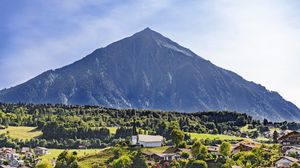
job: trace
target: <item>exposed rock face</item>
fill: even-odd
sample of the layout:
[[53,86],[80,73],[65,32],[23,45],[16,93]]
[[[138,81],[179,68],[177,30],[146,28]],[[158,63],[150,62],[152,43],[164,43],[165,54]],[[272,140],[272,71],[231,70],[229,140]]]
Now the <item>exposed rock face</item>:
[[101,105],[109,107],[122,108],[133,108],[154,109],[189,112],[215,110],[229,110],[247,113],[258,118],[267,118],[273,120],[300,120],[300,110],[293,104],[283,99],[278,93],[269,91],[263,86],[245,80],[238,75],[232,72],[216,66],[192,52],[158,33],[148,28],[132,36],[113,43],[104,48],[97,49],[93,53],[74,63],[59,69],[47,71],[36,77],[18,86],[0,91],[0,101],[7,102],[48,103],[80,104]]

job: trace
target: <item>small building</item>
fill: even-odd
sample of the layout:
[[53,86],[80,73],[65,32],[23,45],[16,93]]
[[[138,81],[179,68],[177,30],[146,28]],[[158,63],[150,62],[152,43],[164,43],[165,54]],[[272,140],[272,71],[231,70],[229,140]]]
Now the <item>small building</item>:
[[163,161],[167,161],[178,160],[176,159],[180,156],[178,154],[174,153],[160,154],[154,153],[153,156],[152,156],[154,160],[158,162]]
[[243,151],[250,151],[254,148],[258,148],[261,147],[262,144],[254,141],[252,140],[246,140],[242,141],[236,144],[232,145],[232,152],[233,154]]
[[22,147],[20,152],[21,154],[25,154],[26,152],[30,152],[30,148],[28,147]]
[[163,137],[162,136],[154,135],[144,135],[138,134],[140,135],[133,135],[132,138],[132,144],[135,145],[141,145],[143,147],[158,147],[162,146],[163,141]]
[[13,148],[10,148],[2,147],[0,150],[1,155],[4,156],[9,153],[11,153],[15,151]]
[[12,153],[7,153],[5,157],[5,159],[9,161],[9,162],[13,160],[18,160],[20,157],[20,155],[16,153],[10,152]]
[[218,156],[220,154],[219,151],[219,147],[217,146],[208,146],[207,148],[209,153],[213,155]]
[[14,159],[10,161],[9,164],[10,166],[15,167],[19,167],[24,164],[24,161],[22,161],[24,160]]
[[284,157],[281,157],[277,160],[275,162],[275,166],[278,168],[290,168],[290,166],[292,163],[296,163],[300,161],[299,160],[295,158],[286,156],[282,156]]
[[294,131],[291,132],[286,134],[280,137],[278,140],[283,146],[300,146],[300,132]]
[[47,148],[41,147],[37,147],[34,149],[34,153],[39,156],[45,155],[49,153]]

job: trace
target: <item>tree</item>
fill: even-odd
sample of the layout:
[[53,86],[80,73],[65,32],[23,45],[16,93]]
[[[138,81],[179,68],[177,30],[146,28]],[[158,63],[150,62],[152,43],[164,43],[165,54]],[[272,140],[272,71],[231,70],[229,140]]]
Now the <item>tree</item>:
[[200,153],[201,142],[198,140],[197,141],[196,140],[192,146],[191,151],[191,152],[194,158],[197,158]]
[[277,131],[275,130],[273,134],[273,142],[276,143],[278,142],[278,139],[279,135]]
[[177,148],[179,144],[179,143],[183,141],[184,139],[184,134],[181,130],[177,129],[173,129],[171,133],[171,137],[172,141],[175,145]]
[[173,168],[181,168],[180,163],[178,161],[174,160],[170,163],[171,168],[172,167]]
[[268,120],[266,119],[263,120],[263,125],[266,126],[267,126],[268,122]]
[[187,147],[187,143],[185,141],[181,141],[178,146],[180,148],[186,148]]
[[300,168],[300,164],[295,162],[291,164],[291,168]]
[[223,168],[233,168],[231,167],[235,165],[235,164],[233,160],[231,159],[226,159],[226,161],[223,165]]
[[52,163],[51,162],[47,160],[44,160],[42,161],[36,165],[36,168],[53,168]]
[[131,166],[132,162],[132,161],[128,155],[124,155],[119,158],[114,160],[113,160],[112,164],[112,168],[127,168]]
[[201,144],[200,149],[200,154],[198,155],[198,159],[205,159],[207,157],[208,151],[207,147],[205,145]]
[[204,145],[199,141],[195,141],[193,145],[192,144],[191,152],[194,158],[199,159],[205,159],[208,153],[208,150],[206,146]]
[[181,157],[185,159],[188,159],[190,156],[191,155],[187,152],[184,151],[181,153]]
[[298,157],[298,153],[294,151],[292,151],[288,153],[289,158],[290,157],[297,158]]
[[254,131],[251,137],[255,139],[256,139],[259,135],[258,131]]
[[77,153],[72,153],[67,151],[63,151],[58,157],[55,167],[56,168],[78,168],[79,166],[77,159]]
[[148,166],[144,157],[142,156],[141,151],[138,151],[136,155],[135,155],[133,159],[132,168],[148,168]]
[[223,156],[227,158],[229,155],[230,157],[231,151],[231,144],[228,142],[222,142],[222,143],[220,147],[219,151],[221,154]]
[[206,162],[202,160],[196,160],[192,161],[192,163],[187,167],[190,168],[208,168],[208,166]]

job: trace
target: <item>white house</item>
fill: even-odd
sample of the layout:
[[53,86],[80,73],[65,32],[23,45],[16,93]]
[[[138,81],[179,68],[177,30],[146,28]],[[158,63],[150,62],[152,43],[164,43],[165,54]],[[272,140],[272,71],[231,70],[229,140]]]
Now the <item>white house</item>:
[[134,145],[138,144],[142,146],[143,147],[158,147],[162,146],[163,141],[163,137],[162,136],[152,135],[133,135],[132,138],[132,144]]
[[297,159],[292,157],[284,156],[280,158],[275,162],[275,166],[278,168],[289,168],[292,163],[300,161]]
[[47,148],[41,147],[36,147],[34,150],[35,154],[39,156],[45,155],[49,153]]

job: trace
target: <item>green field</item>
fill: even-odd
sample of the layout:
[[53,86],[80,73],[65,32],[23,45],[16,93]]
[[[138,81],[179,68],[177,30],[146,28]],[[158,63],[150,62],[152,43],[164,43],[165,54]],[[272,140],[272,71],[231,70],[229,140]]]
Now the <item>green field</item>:
[[[72,152],[75,151],[78,153],[78,157],[84,156],[87,155],[91,155],[99,153],[102,150],[100,149],[76,149],[72,150],[67,150]],[[39,157],[42,159],[46,159],[51,160],[54,158],[58,158],[56,157],[66,149],[49,149],[49,154]]]
[[252,132],[258,130],[256,128],[252,129],[249,129],[248,126],[250,124],[248,124],[245,126],[240,128],[240,131],[243,132]]
[[270,139],[263,137],[259,136],[261,137],[256,138],[256,141],[260,141],[261,142],[265,141],[269,141]]
[[247,138],[244,138],[233,136],[218,134],[206,134],[192,133],[188,133],[191,135],[191,139],[209,139],[214,140],[212,139],[227,140],[242,140]]
[[115,134],[118,127],[107,127],[106,126],[107,130],[108,128],[111,134]]
[[0,134],[7,133],[8,131],[8,135],[12,138],[25,139],[29,139],[36,138],[42,135],[42,133],[41,131],[36,129],[36,127],[32,127],[18,126],[9,126],[8,128],[0,130]]
[[91,168],[94,164],[98,165],[98,167],[106,167],[107,163],[105,163],[107,160],[113,156],[113,153],[111,149],[106,149],[108,148],[98,151],[98,153],[94,154],[92,154],[89,156],[85,157],[81,159],[79,159],[79,167],[82,168]]

